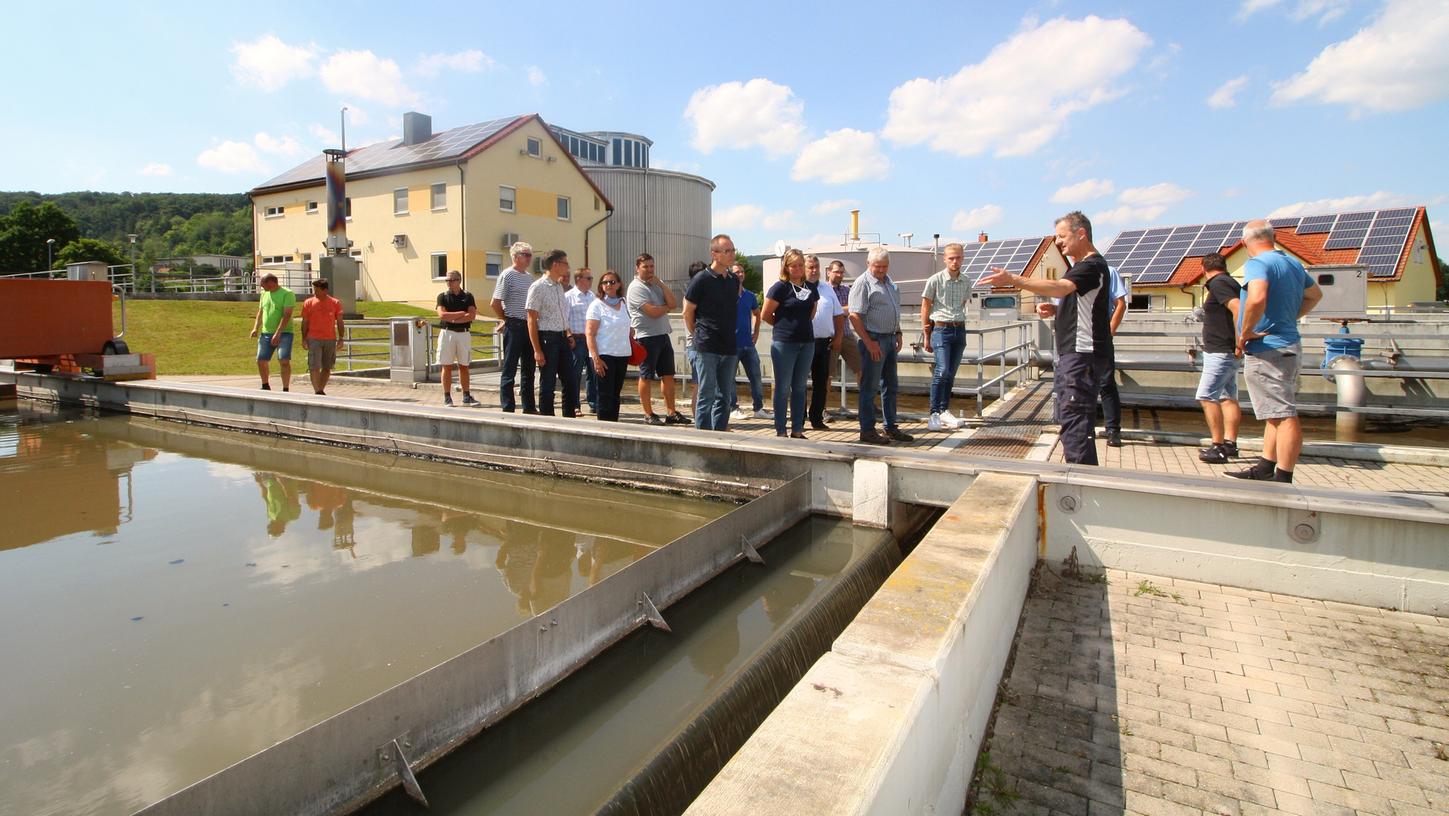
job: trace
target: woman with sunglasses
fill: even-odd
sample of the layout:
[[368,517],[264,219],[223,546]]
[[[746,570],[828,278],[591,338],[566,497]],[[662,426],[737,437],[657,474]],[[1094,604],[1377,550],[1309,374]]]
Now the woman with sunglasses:
[[624,306],[622,279],[614,270],[608,270],[599,278],[598,297],[587,308],[585,332],[591,365],[597,377],[597,393],[598,397],[597,418],[602,421],[618,422],[621,392],[631,351],[632,330],[629,312]]

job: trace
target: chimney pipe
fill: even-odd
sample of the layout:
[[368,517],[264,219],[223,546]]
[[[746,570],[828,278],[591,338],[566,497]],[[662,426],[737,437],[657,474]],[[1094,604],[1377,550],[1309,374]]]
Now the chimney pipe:
[[345,152],[339,149],[328,149],[323,151],[326,156],[325,171],[327,202],[327,237],[324,243],[329,255],[344,255],[348,253],[351,243],[346,236],[345,185]]
[[858,242],[859,240],[859,209],[854,209],[850,211],[851,215],[851,240]]
[[978,243],[984,243],[988,242],[988,235],[985,231],[981,231],[978,236]]
[[427,141],[432,136],[431,127],[431,116],[415,112],[406,112],[403,117],[403,145],[416,145]]

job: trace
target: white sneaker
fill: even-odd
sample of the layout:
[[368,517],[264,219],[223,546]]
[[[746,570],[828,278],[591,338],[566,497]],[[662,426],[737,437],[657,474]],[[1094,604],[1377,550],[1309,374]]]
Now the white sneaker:
[[773,419],[774,415],[769,409],[762,409],[754,414],[756,418],[765,419]]
[[940,413],[941,424],[947,429],[958,429],[963,425],[963,421],[959,418],[955,417],[949,410]]
[[732,420],[737,421],[745,420],[751,418],[751,414],[742,409],[735,409],[730,416]]
[[941,413],[932,413],[928,419],[927,428],[928,431],[939,431],[946,430],[947,426],[943,425]]

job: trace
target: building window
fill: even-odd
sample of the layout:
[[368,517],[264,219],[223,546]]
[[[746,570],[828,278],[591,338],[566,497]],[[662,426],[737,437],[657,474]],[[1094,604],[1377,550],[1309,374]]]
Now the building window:
[[495,252],[488,252],[486,255],[486,277],[497,277],[500,273],[503,257],[501,253]]
[[557,216],[559,220],[566,221],[570,220],[571,216],[571,201],[569,197],[563,196],[557,197]]
[[408,204],[408,192],[407,188],[398,188],[394,190],[394,215],[404,215],[409,213]]
[[537,158],[541,157],[541,153],[542,145],[540,139],[529,137],[527,140],[527,152],[529,156]]
[[345,220],[352,220],[352,202],[350,197],[345,197],[344,202]]
[[636,141],[633,145],[634,167],[643,167],[642,159],[643,157],[642,143]]
[[301,262],[305,270],[312,271],[312,257],[311,253],[303,253],[300,257]]
[[516,212],[516,192],[515,188],[508,186],[500,185],[499,190],[499,206],[501,211],[511,213]]
[[437,183],[431,185],[431,209],[434,211],[446,210],[446,183]]
[[264,266],[277,266],[292,262],[294,258],[290,255],[277,255],[273,256],[261,256],[261,264]]
[[622,151],[622,140],[618,138],[612,139],[612,155],[611,164],[615,166],[619,166],[623,164]]
[[319,210],[319,206],[317,201],[306,201],[305,214],[316,214]]
[[363,253],[361,249],[353,249],[349,251],[349,256],[354,259],[361,260]]
[[282,218],[284,215],[284,208],[281,206],[270,206],[265,208],[264,217],[269,219],[278,218]]
[[448,272],[448,256],[446,252],[435,252],[431,254],[431,268],[433,280],[446,279]]
[[594,206],[594,211],[599,211],[601,208],[601,204],[600,200],[598,196],[594,196],[593,200]]

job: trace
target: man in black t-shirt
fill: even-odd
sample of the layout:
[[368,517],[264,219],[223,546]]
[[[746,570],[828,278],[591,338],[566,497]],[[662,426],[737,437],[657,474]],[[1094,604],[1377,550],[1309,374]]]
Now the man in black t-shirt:
[[470,326],[477,312],[474,296],[463,289],[461,272],[455,270],[449,272],[447,278],[447,290],[439,294],[436,301],[436,310],[440,318],[437,357],[442,368],[443,400],[445,406],[452,406],[452,382],[453,368],[457,368],[463,395],[462,405],[476,407],[482,404],[471,395],[470,385],[471,341]]
[[1074,265],[1058,280],[1027,278],[996,267],[979,280],[980,285],[1015,287],[1043,296],[1061,299],[1060,305],[1040,304],[1037,312],[1043,317],[1055,317],[1056,350],[1054,372],[1057,396],[1060,401],[1061,442],[1067,463],[1098,465],[1093,424],[1097,405],[1099,374],[1113,363],[1113,342],[1110,321],[1109,267],[1093,245],[1091,222],[1079,211],[1072,211],[1055,221],[1056,244],[1059,250],[1074,261]]
[[694,424],[698,429],[728,431],[731,397],[735,390],[734,373],[737,367],[736,324],[740,285],[738,279],[729,271],[735,260],[735,247],[729,235],[719,234],[711,240],[712,263],[693,277],[684,296],[683,319],[686,330],[693,338],[693,344],[698,363],[698,377]]
[[1202,407],[1213,443],[1199,453],[1200,461],[1212,464],[1224,464],[1239,454],[1236,442],[1241,414],[1238,400],[1236,342],[1235,329],[1239,310],[1241,286],[1226,270],[1225,258],[1219,253],[1211,253],[1202,259],[1204,272],[1203,325],[1203,350],[1202,373],[1195,397]]

